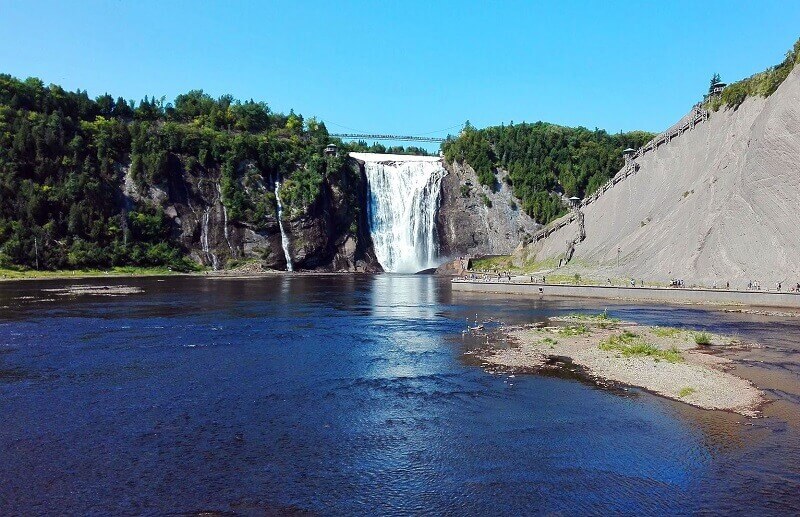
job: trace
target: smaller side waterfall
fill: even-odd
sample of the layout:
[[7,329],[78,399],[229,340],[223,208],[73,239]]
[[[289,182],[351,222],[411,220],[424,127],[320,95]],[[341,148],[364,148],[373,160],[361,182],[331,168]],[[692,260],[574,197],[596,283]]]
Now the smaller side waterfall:
[[209,238],[209,229],[210,213],[211,207],[207,207],[204,212],[201,224],[201,234],[200,238],[202,249],[206,257],[206,259],[211,261],[213,270],[218,270],[218,261],[216,255],[210,251]]
[[289,238],[285,231],[282,219],[283,219],[283,209],[279,191],[281,185],[279,181],[275,181],[275,194],[277,206],[277,215],[281,236],[281,241],[286,263],[287,271],[292,272],[293,270],[293,266],[289,249]]
[[220,183],[217,183],[218,199],[222,209],[223,215],[223,226],[224,236],[229,248],[231,254],[231,258],[235,258],[236,254],[232,245],[229,237],[228,222],[227,209],[225,205],[222,200],[222,196],[221,187]]

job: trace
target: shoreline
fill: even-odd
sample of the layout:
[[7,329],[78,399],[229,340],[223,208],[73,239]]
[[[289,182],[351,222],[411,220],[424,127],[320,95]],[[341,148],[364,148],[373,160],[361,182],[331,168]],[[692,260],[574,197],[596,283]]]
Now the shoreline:
[[[291,272],[276,270],[250,271],[230,270],[181,272],[175,271],[162,271],[144,270],[140,272],[134,271],[87,271],[79,270],[69,271],[62,270],[58,271],[16,272],[27,276],[11,277],[4,277],[0,271],[0,283],[9,282],[43,281],[50,280],[78,280],[112,278],[142,278],[191,277],[221,279],[241,279],[280,276],[296,277],[307,276],[320,276],[373,275],[385,273],[352,272],[348,271],[295,271]],[[26,273],[35,273],[30,275]]]
[[608,286],[573,284],[544,284],[535,282],[505,281],[495,281],[452,279],[451,284],[453,291],[518,295],[539,299],[556,298],[591,298],[612,300],[704,305],[730,307],[768,307],[800,309],[800,293],[787,291],[755,291],[723,289],[689,288]]
[[[475,353],[485,364],[484,368],[498,368],[504,373],[526,373],[574,367],[584,372],[587,378],[599,384],[611,384],[639,388],[656,395],[703,409],[728,411],[749,417],[758,417],[767,399],[763,392],[751,381],[731,373],[736,361],[713,354],[711,346],[729,346],[736,341],[728,337],[665,327],[654,327],[600,317],[575,315],[570,317],[551,318],[553,326],[530,325],[514,326],[503,330],[504,335],[514,344],[511,348],[502,349],[490,348]],[[694,341],[700,333],[708,342],[702,345]]]

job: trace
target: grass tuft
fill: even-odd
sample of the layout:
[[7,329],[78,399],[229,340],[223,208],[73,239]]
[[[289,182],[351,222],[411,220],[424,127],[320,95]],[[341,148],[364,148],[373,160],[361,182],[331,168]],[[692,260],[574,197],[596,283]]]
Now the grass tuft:
[[662,337],[675,337],[679,335],[683,330],[677,328],[671,327],[653,327],[652,331],[655,336]]
[[686,397],[696,392],[697,391],[695,388],[687,386],[680,389],[678,395],[680,398]]
[[572,325],[564,327],[559,327],[557,333],[563,336],[568,337],[583,335],[588,333],[588,328],[583,323],[578,325]]
[[554,345],[558,343],[558,341],[549,337],[546,337],[541,340],[540,341],[541,344],[548,345]]
[[596,314],[588,314],[574,313],[567,315],[567,319],[589,322],[594,324],[603,329],[611,327],[621,321],[617,318],[614,318],[609,316],[606,309],[602,313]]
[[671,363],[675,363],[683,361],[680,351],[675,347],[665,350],[659,348],[647,343],[638,335],[626,330],[619,334],[615,334],[600,342],[599,347],[601,350],[618,352],[625,357],[651,357],[657,361],[664,360]]

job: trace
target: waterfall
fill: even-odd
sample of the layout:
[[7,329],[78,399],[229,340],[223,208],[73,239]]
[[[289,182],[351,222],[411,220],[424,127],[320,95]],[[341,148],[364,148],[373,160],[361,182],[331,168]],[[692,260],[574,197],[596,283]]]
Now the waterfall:
[[287,271],[291,272],[294,271],[289,249],[289,238],[285,231],[282,219],[283,219],[283,209],[279,191],[281,185],[279,181],[275,181],[275,194],[277,205],[277,215],[281,236],[281,241],[286,263]]
[[369,190],[368,209],[369,224],[376,255],[384,270],[391,272],[413,273],[437,266],[436,216],[442,180],[446,172],[439,158],[432,157],[362,153],[351,153],[352,157],[364,161]]
[[206,259],[211,261],[213,270],[218,270],[218,261],[216,255],[210,251],[209,240],[209,224],[211,207],[210,206],[205,209],[202,220],[201,227],[201,237],[200,237],[202,249],[206,257]]
[[217,184],[218,200],[222,208],[223,214],[223,224],[224,236],[229,248],[231,254],[231,258],[235,258],[235,252],[229,237],[228,222],[227,209],[225,205],[222,201],[222,197],[221,186],[219,182]]
[[204,253],[207,255],[209,254],[208,228],[209,218],[209,210],[207,207],[204,212],[201,224],[201,237],[200,235],[201,245]]

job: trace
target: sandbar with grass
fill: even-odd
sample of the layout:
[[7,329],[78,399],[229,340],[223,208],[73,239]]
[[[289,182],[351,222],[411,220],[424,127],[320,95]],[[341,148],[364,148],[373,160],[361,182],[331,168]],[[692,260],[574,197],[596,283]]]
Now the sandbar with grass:
[[710,410],[724,410],[755,417],[764,399],[763,393],[750,382],[729,372],[733,365],[731,360],[707,353],[710,347],[725,345],[734,342],[729,338],[713,334],[666,327],[645,326],[617,320],[602,313],[598,315],[574,315],[551,319],[552,326],[529,325],[507,328],[506,332],[515,346],[505,349],[490,349],[480,354],[482,359],[493,367],[524,371],[557,367],[566,357],[573,364],[581,367],[593,378],[642,388],[665,397]]

